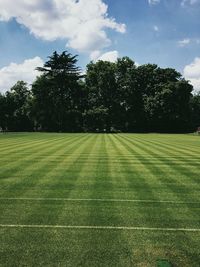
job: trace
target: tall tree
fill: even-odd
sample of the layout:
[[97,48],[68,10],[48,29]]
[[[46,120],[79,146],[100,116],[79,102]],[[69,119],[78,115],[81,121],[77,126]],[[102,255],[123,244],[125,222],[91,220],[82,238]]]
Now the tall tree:
[[88,109],[85,113],[85,123],[89,130],[95,131],[96,130],[109,132],[113,126],[113,122],[114,108],[115,103],[117,94],[117,87],[115,74],[116,72],[116,65],[113,63],[105,61],[99,61],[96,63],[91,62],[91,63],[87,65],[86,83],[86,87],[88,91]]
[[148,131],[169,132],[183,132],[188,130],[189,124],[189,115],[190,117],[189,102],[191,97],[192,87],[188,82],[183,79],[174,82],[170,82],[155,84],[153,89],[154,93],[148,95],[144,95],[144,109],[146,116],[148,124]]
[[7,124],[7,110],[6,99],[5,95],[4,95],[0,93],[0,129],[2,130],[6,130]]
[[200,92],[197,94],[192,96],[190,101],[190,105],[191,117],[190,115],[191,129],[192,131],[196,131],[199,126],[200,128]]
[[82,95],[80,79],[82,78],[80,70],[76,65],[77,61],[77,56],[73,56],[65,51],[59,55],[56,51],[50,56],[48,61],[44,65],[44,67],[40,67],[36,68],[42,73],[42,76],[38,78],[32,87],[33,97],[33,106],[38,108],[34,108],[34,117],[37,118],[37,124],[39,124],[43,130],[60,131],[76,131],[80,129],[81,114],[80,109],[80,99]]
[[28,131],[32,130],[32,124],[29,118],[28,113],[29,112],[28,108],[28,104],[31,94],[31,93],[26,83],[22,81],[18,81],[5,95],[3,99],[4,105],[3,104],[4,122],[4,128],[5,128],[11,131]]
[[139,81],[140,76],[138,74],[137,67],[134,61],[127,57],[125,57],[118,60],[116,64],[117,69],[117,73],[116,78],[117,76],[118,96],[118,108],[115,113],[117,114],[116,119],[118,118],[118,128],[123,131],[129,132],[134,131],[141,131],[144,127],[143,100],[141,87]]
[[161,132],[186,132],[199,126],[200,108],[200,99],[199,95],[192,95],[192,87],[176,70],[169,68],[163,69],[154,64],[149,64],[138,66],[135,65],[134,61],[127,57],[119,59],[114,63],[104,61],[90,62],[87,66],[86,76],[82,76],[80,70],[77,66],[77,56],[73,56],[65,52],[59,54],[55,51],[42,68],[36,68],[41,72],[41,76],[37,77],[30,91],[26,83],[20,81],[15,85],[4,95],[0,95],[0,128],[7,129],[13,131],[30,130],[34,128],[47,131],[63,131],[67,132],[84,131],[103,131],[110,132],[118,130],[125,132],[154,131]]

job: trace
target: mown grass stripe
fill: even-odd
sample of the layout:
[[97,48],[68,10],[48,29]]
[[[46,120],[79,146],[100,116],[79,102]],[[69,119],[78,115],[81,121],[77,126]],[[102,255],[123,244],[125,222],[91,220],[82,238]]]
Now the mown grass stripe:
[[[163,198],[168,198],[169,193],[170,199],[174,199],[181,202],[190,201],[199,202],[199,197],[192,196],[192,199],[189,199],[187,195],[183,194],[186,192],[190,193],[188,188],[185,188],[183,192],[180,191],[179,187],[175,188],[169,185],[161,187],[161,192],[155,190],[154,186],[158,181],[162,181],[168,178],[168,172],[160,166],[158,166],[155,164],[151,166],[145,163],[140,159],[142,166],[142,170],[148,170],[153,176],[155,180],[154,184],[150,181],[148,177],[145,178],[146,182],[149,186],[149,191],[147,186],[145,186],[147,195],[149,199],[153,199],[162,197]],[[159,153],[156,151],[157,147],[150,149],[150,145],[147,147],[138,140],[133,139],[132,141],[127,139],[125,136],[115,136],[118,140],[123,145],[131,152],[132,152],[135,157],[141,153],[145,152],[149,155],[151,155],[155,158],[159,159]],[[168,206],[164,206],[160,212],[161,216],[165,215],[166,220],[171,224],[172,221],[176,221],[176,226],[182,226],[182,221],[178,214],[181,214],[182,210],[181,208],[178,212],[173,211],[176,209],[169,211]],[[199,216],[196,210],[191,209],[191,205],[185,203],[184,208],[188,218],[192,218],[197,221]],[[151,221],[151,214],[145,211],[143,215],[144,219],[148,226],[148,222]],[[174,169],[174,174],[169,178],[178,180],[176,176],[178,171]],[[170,169],[175,167],[168,164]],[[167,196],[164,196],[163,193],[167,194]],[[150,197],[148,196],[150,192]],[[139,196],[138,198],[143,198]],[[143,209],[141,209],[142,214]],[[165,191],[164,193],[163,188]],[[145,155],[144,158],[145,160]],[[155,222],[156,224],[156,219]]]
[[127,202],[152,203],[160,203],[179,204],[200,204],[200,202],[191,201],[191,202],[168,200],[159,200],[141,199],[101,199],[77,198],[29,198],[23,197],[21,198],[0,198],[0,202],[2,200],[10,200],[35,201],[57,201],[82,202],[93,202],[91,201],[98,202]]
[[6,224],[0,224],[0,227],[3,228],[50,228],[57,229],[61,228],[72,229],[83,229],[110,230],[130,230],[149,231],[164,231],[175,232],[179,231],[184,232],[200,232],[200,228],[174,228],[148,227],[144,227],[124,226],[93,226],[87,225],[89,226],[77,225],[24,225]]
[[[129,186],[133,189],[135,198],[139,199],[143,198],[145,189],[145,193],[148,199],[152,199],[160,201],[160,197],[158,193],[154,190],[152,182],[150,182],[148,177],[152,174],[157,180],[157,172],[162,172],[162,170],[156,166],[152,169],[152,167],[147,164],[146,165],[143,161],[143,157],[145,160],[145,156],[141,156],[141,155],[144,151],[148,153],[148,155],[151,155],[149,151],[145,151],[145,148],[141,147],[137,140],[134,144],[130,146],[130,140],[129,142],[124,138],[115,135],[113,138],[114,142],[116,142],[116,148],[119,147],[117,144],[120,144],[120,148],[118,148],[119,151],[121,147],[121,154],[125,150],[132,153],[138,160],[138,161],[142,167],[139,168],[139,165],[136,169],[133,165],[132,167],[131,160],[128,165],[123,167],[126,168],[132,172],[130,173],[135,173],[140,176],[141,184],[143,185],[144,190],[141,190],[143,191],[138,190],[135,186],[134,180],[131,175],[125,178],[129,180]],[[167,208],[163,208],[161,214],[165,216],[167,218],[171,218],[170,221],[174,221],[175,219],[175,214],[171,212],[169,212]],[[143,216],[143,220],[148,224],[150,220],[151,214],[150,214],[142,209],[138,209],[138,214],[142,214]],[[144,171],[148,173],[148,176],[143,176]]]
[[[12,161],[12,155],[15,154],[15,152],[12,152],[10,157],[10,162],[9,162],[6,164],[4,164],[4,169],[6,169],[6,166],[9,171],[11,171],[11,168],[15,168],[15,167],[19,168],[20,167],[21,169],[21,164],[23,164],[26,162],[31,161],[35,159],[40,155],[44,155],[45,152],[49,157],[50,152],[55,153],[58,149],[58,147],[63,147],[63,143],[64,137],[61,139],[58,138],[51,147],[52,142],[49,140],[43,143],[38,146],[35,146],[34,142],[31,142],[31,144],[28,151],[29,153],[30,154],[25,157],[19,157],[14,161]],[[77,140],[77,138],[73,138],[66,141],[71,145],[72,142],[73,144],[73,140]],[[24,151],[25,147],[23,147],[16,151],[16,154],[16,156],[18,151]],[[14,174],[16,171],[17,170],[13,170]]]
[[[24,192],[24,195],[30,192],[29,190],[33,190],[37,186],[42,188],[44,183],[49,189],[43,193],[44,198],[50,198],[54,192],[55,188],[58,194],[59,193],[60,179],[57,179],[56,174],[56,169],[58,172],[58,176],[70,172],[71,169],[75,168],[76,165],[81,155],[82,151],[88,147],[90,142],[95,137],[92,135],[85,135],[81,138],[71,143],[70,147],[68,149],[72,154],[78,150],[80,154],[75,158],[70,159],[70,156],[64,158],[57,164],[52,168],[46,172],[45,176],[41,179],[34,179],[35,183],[32,188],[26,188],[28,192]],[[64,190],[65,196],[69,196],[71,192],[76,186],[76,179],[72,179],[69,177],[65,177],[66,185],[62,184],[62,190]],[[50,217],[49,222],[53,224],[57,222],[59,216],[62,217],[62,212],[66,203],[61,202],[58,208],[54,211],[53,216]],[[30,218],[38,216],[38,211],[41,207],[41,203],[38,202],[36,206],[34,206],[30,215],[23,218],[24,219],[24,223],[28,223],[31,219]],[[45,216],[41,218],[41,223],[45,223]],[[64,166],[63,171],[60,170],[61,166]],[[70,180],[70,186],[67,184]],[[65,145],[61,150],[65,149]]]
[[[12,192],[16,190],[17,188],[21,187],[23,188],[25,184],[25,189],[29,189],[28,188],[26,183],[37,183],[37,182],[41,177],[40,172],[46,168],[50,163],[48,160],[50,155],[53,153],[53,154],[61,148],[63,149],[63,146],[67,151],[71,151],[75,149],[74,148],[76,145],[78,149],[82,143],[90,137],[89,135],[83,135],[80,139],[74,138],[70,138],[72,139],[67,141],[67,145],[66,149],[64,145],[60,140],[58,142],[54,142],[54,145],[48,147],[44,149],[41,148],[37,153],[29,154],[31,155],[27,156],[25,162],[21,157],[20,160],[22,161],[20,165],[19,161],[15,161],[13,166],[10,166],[9,171],[4,170],[5,173],[11,173],[20,174],[19,179],[18,178],[13,181],[13,183],[7,186],[6,189],[7,192]],[[47,156],[42,159],[39,163],[33,161],[42,153],[47,153]],[[47,170],[49,171],[45,171],[45,178],[51,170]],[[35,178],[30,178],[31,175],[34,175]],[[19,193],[22,194],[21,190]],[[35,166],[35,169],[32,168]],[[53,166],[51,166],[52,170]],[[35,177],[36,175],[37,173],[37,177]],[[68,159],[68,157],[65,158]]]
[[[66,137],[62,136],[59,136],[59,137],[52,139],[40,139],[39,137],[39,140],[31,140],[31,142],[28,138],[26,141],[20,142],[16,142],[18,143],[13,142],[13,140],[9,140],[9,145],[8,145],[5,143],[3,143],[3,144],[5,148],[3,150],[1,147],[1,153],[5,155],[11,155],[9,154],[14,153],[16,152],[23,151],[32,147],[33,145],[36,151],[40,146],[41,144],[44,145],[46,144],[48,147],[49,143],[50,142],[54,141],[58,142],[64,140],[66,140]],[[67,138],[70,140],[70,137]],[[29,153],[29,150],[28,151]]]
[[[152,261],[167,254],[172,262],[179,266],[199,266],[199,238],[200,234],[199,213],[200,208],[199,187],[199,166],[200,155],[191,151],[199,149],[200,139],[185,135],[99,134],[63,134],[25,134],[22,140],[15,135],[0,138],[0,147],[4,148],[9,147],[10,151],[0,151],[1,156],[0,185],[0,222],[2,255],[0,265],[24,265],[28,266],[35,265],[39,262],[46,266],[64,264],[71,266],[96,266],[97,260],[100,265],[111,266],[135,266],[141,264],[141,259],[153,260],[148,264],[154,266]],[[176,143],[180,146],[181,150],[176,148]],[[16,144],[20,145],[11,151]],[[35,225],[39,228],[29,228]],[[92,227],[102,227],[96,230]],[[115,226],[118,229],[108,229]],[[90,227],[84,229],[76,227]],[[2,226],[14,226],[7,228]],[[182,231],[176,229],[187,229]],[[174,229],[169,231],[165,229]]]
[[[131,137],[126,135],[122,135],[126,138],[133,141],[134,140],[132,139],[137,140],[143,144],[145,144],[149,147],[156,147],[157,150],[162,149],[168,151],[174,151],[175,153],[179,153],[179,155],[194,156],[199,156],[199,151],[197,150],[192,150],[190,146],[187,147],[185,144],[184,147],[180,145],[177,145],[177,143],[167,141],[166,143],[165,139],[160,141],[151,140],[143,138],[141,138],[141,136],[134,135]],[[171,152],[172,154],[174,153],[172,152]]]
[[[132,140],[132,139],[120,136],[122,138],[128,142],[130,147],[134,146],[143,151],[147,153],[152,155],[152,157],[157,159],[157,160],[163,164],[168,168],[170,172],[169,172],[168,176],[172,177],[169,173],[173,171],[173,175],[177,175],[177,172],[183,176],[188,178],[190,181],[194,182],[198,185],[199,180],[197,176],[196,175],[199,170],[199,167],[188,168],[185,163],[184,165],[180,162],[176,162],[176,164],[172,164],[174,163],[173,159],[169,159],[165,160],[164,158],[160,157],[160,153],[163,154],[170,156],[170,155],[174,155],[175,152],[171,152],[166,148],[162,148],[162,146],[148,145],[148,148],[146,148],[146,144],[145,141],[141,141],[136,138],[136,139]],[[152,165],[152,170],[156,170],[163,174],[163,177],[167,178],[166,175],[167,172],[162,170],[162,168],[158,168],[157,164]],[[146,168],[150,168],[150,166],[149,165],[145,163]],[[181,155],[179,151],[175,154]],[[183,160],[184,160],[184,156],[181,156]],[[145,155],[143,161],[146,159]],[[173,176],[173,181],[175,178],[175,176]],[[196,170],[195,172],[193,171]]]

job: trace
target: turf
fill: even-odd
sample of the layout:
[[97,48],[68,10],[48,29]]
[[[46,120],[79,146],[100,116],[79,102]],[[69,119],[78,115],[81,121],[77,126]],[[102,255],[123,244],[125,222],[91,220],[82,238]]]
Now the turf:
[[[127,134],[63,134],[20,133],[16,134],[0,134],[0,266],[83,266],[87,267],[106,266],[156,266],[167,262],[172,266],[200,266],[200,161],[200,137],[191,135]],[[70,228],[54,228],[54,226],[70,226]],[[82,228],[72,228],[77,226],[85,226]]]

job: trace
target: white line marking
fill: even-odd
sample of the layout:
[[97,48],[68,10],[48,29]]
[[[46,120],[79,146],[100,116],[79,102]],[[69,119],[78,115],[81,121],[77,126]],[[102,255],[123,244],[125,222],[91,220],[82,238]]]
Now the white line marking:
[[175,232],[179,231],[184,232],[200,232],[200,229],[190,228],[170,228],[150,227],[141,227],[115,226],[85,226],[79,225],[81,226],[75,225],[16,225],[10,224],[12,225],[4,224],[0,224],[0,228],[54,228],[61,229],[59,228],[68,229],[83,229],[110,230],[130,230],[149,231],[166,231]]
[[189,202],[182,201],[164,200],[154,200],[136,199],[85,199],[79,198],[81,199],[75,198],[77,199],[69,198],[29,198],[23,197],[21,198],[0,198],[0,200],[18,200],[37,201],[58,201],[83,202],[93,202],[91,201],[98,202],[126,202],[145,203],[160,203],[179,204],[200,204],[200,202],[191,201]]

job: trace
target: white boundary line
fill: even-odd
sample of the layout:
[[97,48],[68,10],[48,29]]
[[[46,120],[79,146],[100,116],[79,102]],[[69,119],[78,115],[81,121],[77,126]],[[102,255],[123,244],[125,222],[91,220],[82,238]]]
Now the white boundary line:
[[161,203],[178,204],[200,204],[200,202],[191,201],[191,202],[178,201],[168,200],[158,200],[132,199],[92,199],[74,198],[76,199],[70,198],[29,198],[24,197],[20,198],[0,198],[0,202],[2,200],[17,200],[36,201],[60,201],[79,202],[93,202],[91,201],[98,202],[125,202],[144,203]]
[[149,231],[158,231],[181,232],[200,232],[200,229],[190,228],[171,228],[151,227],[142,227],[114,226],[85,226],[79,225],[81,226],[75,225],[21,225],[5,224],[0,224],[0,228],[47,228],[52,229],[50,228],[57,229],[80,229],[106,230],[130,230]]

